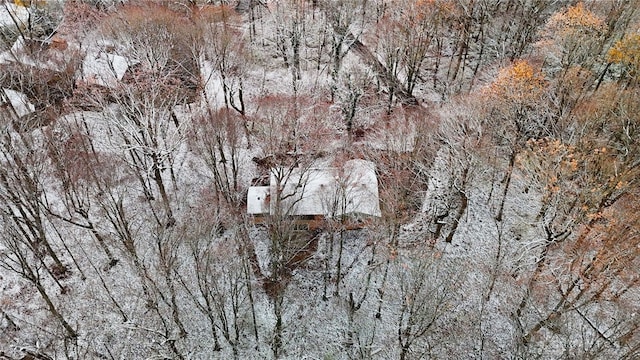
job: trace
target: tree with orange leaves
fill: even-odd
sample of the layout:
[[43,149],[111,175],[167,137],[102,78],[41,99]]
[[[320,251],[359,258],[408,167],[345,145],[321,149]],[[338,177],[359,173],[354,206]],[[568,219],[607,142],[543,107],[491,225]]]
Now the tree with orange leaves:
[[616,42],[612,48],[608,51],[608,60],[613,63],[620,64],[623,68],[624,73],[623,78],[627,77],[630,84],[636,84],[640,75],[640,33],[628,34],[622,39]]
[[[613,84],[607,84],[580,102],[573,113],[569,129],[573,129],[561,138],[531,139],[519,157],[519,163],[536,188],[542,193],[542,206],[538,218],[547,235],[538,250],[535,268],[528,275],[527,291],[515,313],[523,332],[523,343],[532,349],[543,343],[552,341],[556,333],[565,334],[571,353],[586,357],[599,356],[605,358],[636,355],[640,340],[635,335],[640,323],[634,318],[612,318],[606,314],[638,311],[631,305],[637,302],[637,287],[640,280],[634,272],[640,259],[638,234],[640,230],[637,205],[640,193],[637,180],[640,176],[640,148],[636,140],[640,134],[640,120],[636,89],[624,90]],[[588,345],[580,349],[572,340],[581,335]]]
[[551,64],[558,64],[564,71],[573,66],[581,66],[590,69],[597,61],[607,28],[603,19],[585,7],[584,3],[580,2],[577,4],[569,7],[552,15],[542,33],[544,37],[540,43],[547,54]]
[[500,71],[495,81],[486,88],[483,94],[487,100],[485,111],[486,122],[491,130],[496,145],[505,151],[508,162],[505,176],[502,182],[504,183],[502,198],[497,211],[496,220],[501,221],[505,200],[511,180],[511,176],[517,155],[529,139],[543,137],[552,134],[554,130],[550,115],[547,94],[547,83],[540,71],[527,61],[519,60]]
[[[523,60],[518,60],[511,65],[502,69],[499,73],[496,79],[487,90],[487,95],[494,100],[500,101],[508,105],[512,105],[522,107],[534,106],[536,102],[540,100],[545,90],[544,87],[546,82],[542,73],[537,69],[529,61]],[[512,109],[505,109],[508,111]]]

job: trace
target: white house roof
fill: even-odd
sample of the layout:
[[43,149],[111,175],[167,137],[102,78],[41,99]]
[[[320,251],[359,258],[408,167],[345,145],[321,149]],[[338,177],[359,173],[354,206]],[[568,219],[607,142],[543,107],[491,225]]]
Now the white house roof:
[[86,56],[83,62],[83,78],[89,82],[103,86],[112,87],[116,85],[124,76],[129,67],[129,63],[128,59],[120,55],[102,52],[89,52]]
[[322,215],[330,217],[346,214],[361,214],[379,217],[381,213],[379,203],[378,187],[374,163],[363,160],[349,160],[340,168],[327,168],[295,169],[287,178],[281,178],[277,169],[272,170],[271,178],[269,187],[253,187],[249,188],[247,210],[248,214],[275,214],[278,210],[274,195],[279,187],[281,200],[280,209],[283,214],[295,216],[314,215]]
[[27,96],[23,93],[12,89],[2,88],[2,94],[0,94],[0,105],[4,104],[9,103],[15,111],[17,116],[20,117],[27,115],[35,111],[35,107],[29,100]]
[[377,177],[375,170],[376,168],[373,162],[362,160],[351,160],[346,162],[343,168],[344,175],[342,179],[347,182],[344,195],[347,202],[345,213],[360,213],[380,217],[381,213],[379,202],[379,197]]

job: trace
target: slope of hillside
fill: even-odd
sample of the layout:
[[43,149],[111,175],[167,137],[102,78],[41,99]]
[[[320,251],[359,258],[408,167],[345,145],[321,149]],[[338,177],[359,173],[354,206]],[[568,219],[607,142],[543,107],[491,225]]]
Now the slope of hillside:
[[[637,1],[402,1],[370,0],[237,2],[66,0],[17,4],[0,0],[0,329],[0,359],[498,359],[633,359],[640,356],[640,273],[640,118],[637,49],[640,20]],[[375,164],[361,186],[346,164]],[[260,211],[249,214],[247,192],[251,186],[260,186]],[[358,196],[367,205],[379,199],[372,212],[354,211]],[[5,20],[18,12],[28,18],[27,25]],[[312,192],[315,200],[298,206]]]

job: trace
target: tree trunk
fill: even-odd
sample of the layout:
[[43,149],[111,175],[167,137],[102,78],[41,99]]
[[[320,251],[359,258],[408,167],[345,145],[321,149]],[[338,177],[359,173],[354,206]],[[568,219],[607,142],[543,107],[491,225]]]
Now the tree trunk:
[[514,151],[512,151],[510,156],[507,170],[504,181],[505,184],[503,190],[502,196],[497,214],[495,218],[496,221],[500,222],[502,221],[505,202],[507,197],[507,194],[509,189],[517,153]]
[[160,168],[159,160],[157,154],[153,154],[154,180],[157,186],[160,193],[161,197],[165,210],[166,219],[167,219],[166,227],[170,227],[175,225],[176,221],[173,214],[168,196],[162,178]]
[[48,310],[52,313],[57,320],[58,320],[65,330],[69,338],[76,338],[77,334],[75,330],[70,326],[63,316],[57,309],[51,300],[44,287],[40,281],[34,277],[34,279],[32,279],[38,291],[47,305]]
[[446,243],[451,243],[462,217],[464,214],[468,206],[468,198],[464,190],[459,190],[459,194],[461,198],[461,204],[459,208],[453,223],[450,231],[445,240]]
[[383,84],[384,82],[393,94],[389,96],[396,96],[404,105],[418,105],[418,100],[406,91],[398,79],[390,75],[389,71],[365,45],[352,34],[350,33],[345,36],[349,41],[350,45],[350,49],[354,50],[357,55],[377,74],[378,78],[382,80]]

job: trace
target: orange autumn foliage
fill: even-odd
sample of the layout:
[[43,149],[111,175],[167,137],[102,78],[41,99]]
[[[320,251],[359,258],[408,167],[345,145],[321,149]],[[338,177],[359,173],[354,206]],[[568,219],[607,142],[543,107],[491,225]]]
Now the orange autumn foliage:
[[640,34],[636,33],[625,36],[624,38],[616,42],[612,48],[608,51],[608,60],[613,63],[619,63],[628,66],[635,74],[640,68]]
[[563,12],[558,12],[551,17],[548,23],[548,27],[556,30],[564,35],[570,35],[588,32],[603,32],[606,28],[604,21],[594,13],[584,7],[584,3],[580,2],[574,6],[569,7]]
[[537,45],[548,60],[551,67],[558,66],[566,69],[576,65],[589,69],[600,57],[601,48],[607,31],[607,26],[605,21],[593,12],[585,7],[583,3],[578,3],[554,14],[550,17],[541,33],[542,37]]
[[541,72],[533,67],[527,60],[518,60],[508,67],[501,70],[496,79],[490,86],[488,90],[490,96],[510,102],[527,102],[541,96],[545,90],[546,82]]

